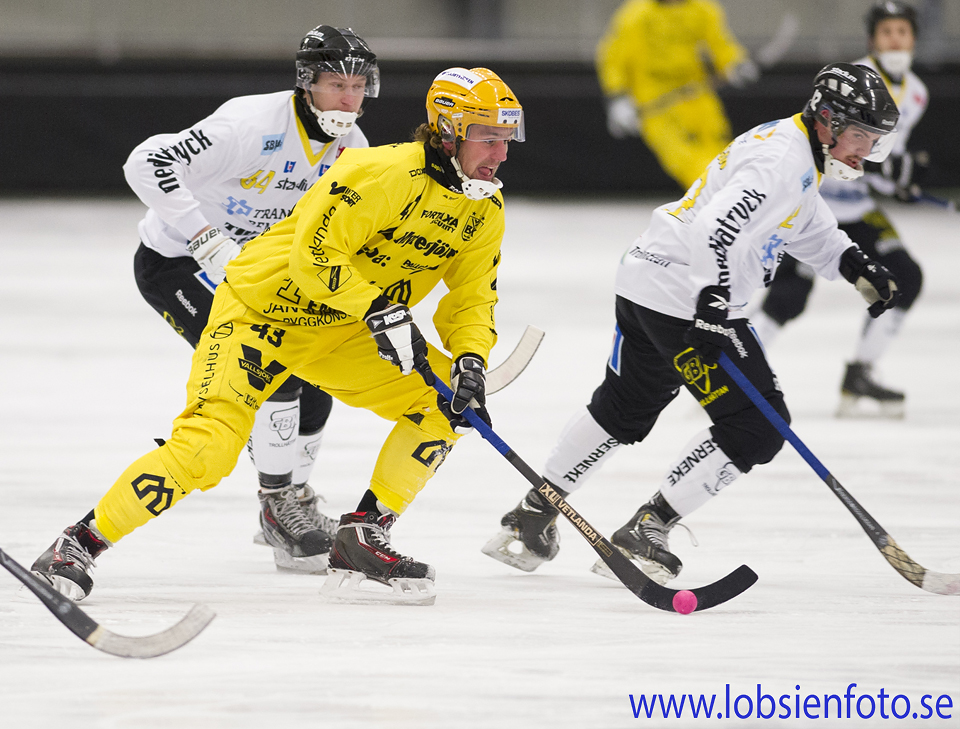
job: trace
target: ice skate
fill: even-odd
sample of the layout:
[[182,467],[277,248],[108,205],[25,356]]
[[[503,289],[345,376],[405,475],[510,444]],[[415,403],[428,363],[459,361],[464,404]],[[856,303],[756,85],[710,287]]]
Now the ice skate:
[[[307,483],[301,487],[297,487],[297,499],[306,517],[311,524],[329,537],[332,545],[338,526],[338,521],[320,512],[316,503],[322,499]],[[274,547],[274,557],[277,570],[326,575],[327,565],[327,554],[316,557],[296,557],[282,547]],[[253,540],[255,544],[271,547],[262,529],[254,535]]]
[[[325,574],[333,539],[331,535],[314,524],[297,495],[297,487],[289,486],[284,488],[259,492],[261,507],[260,520],[262,531],[254,539],[262,538],[265,544],[273,548],[275,563],[278,570]],[[316,495],[306,486],[316,503]]]
[[525,572],[532,572],[541,564],[554,558],[559,550],[559,533],[556,524],[558,512],[552,505],[545,501],[535,489],[531,489],[516,507],[501,518],[502,531],[485,544],[481,551],[488,556]]
[[871,365],[856,362],[848,364],[841,388],[841,399],[836,417],[865,417],[904,418],[905,394],[883,387],[872,378]]
[[[677,577],[682,568],[682,561],[669,551],[668,536],[671,529],[678,522],[679,517],[665,523],[650,502],[639,509],[629,522],[615,532],[610,541],[628,558],[637,561],[642,571],[655,582],[662,585]],[[602,560],[598,560],[590,570],[595,573],[613,580],[618,579]]]
[[327,601],[351,604],[433,605],[436,600],[434,567],[398,554],[390,545],[389,531],[396,517],[372,511],[348,513],[341,517],[334,547],[331,553],[327,579],[319,592]]
[[93,528],[81,523],[67,528],[47,550],[33,563],[31,570],[37,577],[52,586],[56,591],[74,601],[80,601],[89,595],[93,587],[92,574],[96,558],[110,546],[109,542]]

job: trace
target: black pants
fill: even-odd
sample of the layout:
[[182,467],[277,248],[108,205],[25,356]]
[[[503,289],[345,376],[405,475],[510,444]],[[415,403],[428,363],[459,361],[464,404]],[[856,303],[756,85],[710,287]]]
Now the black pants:
[[[195,349],[209,317],[213,300],[213,292],[197,276],[199,265],[190,257],[168,258],[141,244],[135,254],[134,263],[135,279],[143,298]],[[300,389],[300,434],[314,434],[324,427],[332,407],[332,397],[313,385],[291,375],[276,392],[280,400],[289,400],[291,394]]]
[[[595,391],[588,409],[599,425],[620,442],[627,444],[641,441],[648,435],[662,411],[684,387],[699,401],[713,422],[711,433],[716,442],[742,472],[747,472],[755,465],[770,462],[783,445],[782,437],[719,365],[704,365],[695,351],[682,340],[691,322],[647,309],[621,297],[616,298],[617,336],[604,381]],[[760,346],[744,318],[728,323],[735,331],[740,346],[729,346],[724,350],[776,410],[789,422],[789,415],[781,392]]]
[[[885,215],[880,210],[869,212],[861,221],[838,225],[868,256],[888,269],[896,277],[901,296],[896,308],[908,310],[918,297],[922,287],[922,272],[920,267],[903,246],[896,231]],[[798,271],[798,262],[787,254],[781,262],[762,306],[763,312],[781,325],[799,316],[804,310],[814,283],[813,277]]]

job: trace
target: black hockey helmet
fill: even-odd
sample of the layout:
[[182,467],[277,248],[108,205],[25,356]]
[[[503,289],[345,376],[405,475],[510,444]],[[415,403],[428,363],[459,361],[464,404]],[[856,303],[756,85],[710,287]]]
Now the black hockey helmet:
[[328,72],[346,76],[365,76],[367,81],[364,96],[372,99],[379,95],[380,79],[376,56],[371,50],[367,43],[350,28],[337,28],[322,24],[308,32],[301,42],[296,55],[297,87],[306,90],[318,79],[320,73]]
[[899,0],[880,0],[870,8],[864,18],[869,38],[873,38],[879,21],[896,18],[907,20],[911,25],[915,38],[918,34],[918,23],[916,9]]
[[804,109],[804,116],[815,119],[832,130],[834,141],[849,125],[853,124],[882,135],[867,160],[879,162],[886,158],[892,146],[899,117],[899,111],[893,98],[879,74],[868,66],[845,63],[834,63],[824,67],[814,79],[814,93]]

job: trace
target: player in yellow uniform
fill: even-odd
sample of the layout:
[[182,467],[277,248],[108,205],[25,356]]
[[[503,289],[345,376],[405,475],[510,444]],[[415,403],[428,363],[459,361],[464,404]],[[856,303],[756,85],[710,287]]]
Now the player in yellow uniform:
[[666,172],[685,189],[698,177],[706,166],[731,140],[730,126],[719,98],[713,88],[713,73],[725,82],[738,86],[757,79],[757,67],[729,30],[723,9],[715,0],[627,0],[617,11],[598,47],[596,61],[600,85],[607,99],[608,127],[614,137],[641,136]]
[[[397,602],[433,591],[434,568],[393,551],[387,531],[418,494],[468,425],[461,414],[469,402],[485,418],[485,365],[496,338],[494,311],[504,216],[496,169],[506,158],[509,141],[524,141],[523,109],[507,85],[489,69],[450,68],[437,76],[427,93],[427,122],[416,131],[415,142],[367,149],[348,149],[286,217],[254,240],[226,268],[226,282],[217,288],[208,324],[195,351],[185,409],[174,422],[170,440],[130,465],[87,517],[67,529],[33,566],[34,572],[74,599],[83,599],[93,587],[90,572],[95,556],[193,491],[210,489],[231,472],[252,428],[257,410],[289,374],[314,384],[348,405],[365,408],[397,423],[381,449],[370,485],[355,512],[342,516],[329,566],[349,575],[355,592],[365,577],[393,586]],[[433,321],[448,356],[425,342],[409,310],[442,281],[449,291],[439,303]],[[432,386],[434,373],[450,374],[453,404],[440,400]]]

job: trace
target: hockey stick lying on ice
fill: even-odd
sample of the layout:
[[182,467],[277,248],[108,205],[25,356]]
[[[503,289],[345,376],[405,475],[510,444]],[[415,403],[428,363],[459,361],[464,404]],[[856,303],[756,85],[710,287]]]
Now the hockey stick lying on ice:
[[152,658],[171,652],[183,646],[199,634],[215,617],[215,613],[205,605],[195,604],[183,619],[167,630],[149,636],[128,637],[113,633],[97,623],[69,599],[38,579],[21,565],[0,549],[0,564],[36,595],[61,623],[77,636],[98,650],[120,657],[135,658]]
[[[674,606],[674,598],[681,592],[692,592],[696,599],[695,611],[702,611],[723,603],[742,593],[756,582],[758,577],[749,567],[743,565],[721,579],[708,585],[687,591],[669,589],[651,580],[594,528],[539,475],[514,452],[469,406],[463,413],[472,426],[499,452],[552,504],[573,524],[622,583],[645,603],[664,611],[678,612]],[[454,393],[437,378],[433,386],[449,403]]]
[[776,429],[796,450],[847,508],[867,534],[884,557],[897,572],[910,582],[929,592],[945,595],[960,595],[960,574],[946,574],[925,569],[906,554],[893,539],[868,513],[812,453],[792,430],[786,422],[743,374],[724,352],[720,354],[719,363]]
[[532,326],[527,326],[519,342],[513,351],[503,363],[489,371],[486,376],[486,395],[492,394],[501,390],[511,383],[523,372],[534,356],[544,336],[544,331]]

